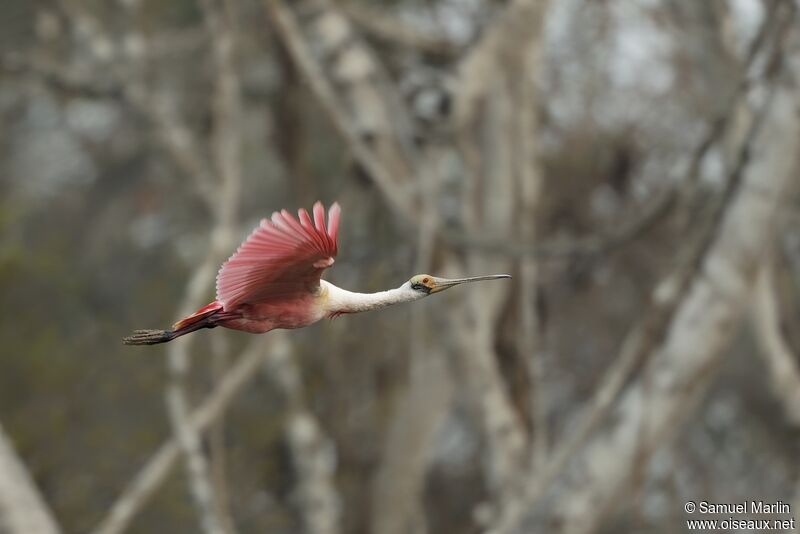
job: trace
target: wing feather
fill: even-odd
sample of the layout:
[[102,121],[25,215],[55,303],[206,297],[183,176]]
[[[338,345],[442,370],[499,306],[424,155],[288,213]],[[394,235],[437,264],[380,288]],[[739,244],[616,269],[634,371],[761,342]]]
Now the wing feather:
[[322,272],[332,264],[338,249],[337,237],[341,210],[336,202],[330,208],[326,227],[324,206],[318,201],[313,207],[313,221],[307,210],[299,209],[297,220],[286,210],[273,213],[271,219],[262,219],[259,226],[253,231],[237,250],[221,267],[216,280],[217,298],[227,311],[243,303],[255,303],[315,290],[318,286]]
[[325,233],[325,220],[324,209],[322,205],[318,201],[313,207],[314,220],[316,229],[319,232]]
[[334,203],[331,207],[329,211],[328,227],[327,232],[329,238],[336,244],[341,213],[341,209],[338,203]]

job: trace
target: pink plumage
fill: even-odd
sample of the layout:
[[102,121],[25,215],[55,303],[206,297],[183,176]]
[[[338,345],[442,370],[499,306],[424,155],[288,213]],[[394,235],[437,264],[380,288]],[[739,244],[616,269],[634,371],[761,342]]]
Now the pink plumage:
[[138,345],[163,343],[200,329],[222,327],[254,333],[263,333],[278,328],[290,329],[304,327],[327,317],[334,317],[346,313],[358,313],[402,302],[411,302],[462,283],[510,277],[504,274],[450,280],[418,274],[400,287],[374,293],[358,293],[345,290],[320,279],[323,271],[333,265],[338,249],[337,241],[341,210],[336,202],[329,208],[327,222],[323,205],[317,201],[310,215],[305,209],[299,210],[297,219],[285,210],[273,213],[271,219],[264,219],[220,269],[216,281],[216,300],[174,324],[172,330],[138,330],[122,341],[127,344]]
[[326,225],[324,206],[318,201],[313,208],[313,217],[304,209],[299,209],[297,219],[285,210],[273,213],[271,219],[264,219],[220,269],[216,281],[216,300],[175,323],[172,330],[140,330],[123,340],[129,344],[152,344],[166,342],[199,329],[219,326],[255,333],[266,332],[275,328],[297,328],[316,322],[326,314],[320,303],[320,281],[322,272],[333,264],[337,251],[337,238],[341,211],[338,204],[334,202],[329,211]]
[[231,311],[241,304],[254,304],[279,298],[283,300],[299,294],[304,294],[318,286],[322,272],[332,264],[337,252],[337,236],[341,209],[335,202],[330,209],[328,224],[326,229],[324,208],[318,201],[313,208],[314,218],[313,222],[305,209],[298,210],[299,221],[285,210],[273,214],[271,219],[263,219],[260,224],[222,267],[218,273],[216,285],[217,293],[216,298],[223,306],[225,311]]

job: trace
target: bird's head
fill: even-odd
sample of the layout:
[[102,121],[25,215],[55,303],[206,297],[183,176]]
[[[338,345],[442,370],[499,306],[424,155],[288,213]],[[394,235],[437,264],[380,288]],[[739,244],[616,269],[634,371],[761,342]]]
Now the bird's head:
[[501,274],[473,277],[452,279],[440,278],[425,274],[420,274],[412,277],[406,284],[410,290],[420,293],[421,296],[426,296],[443,291],[454,286],[466,283],[488,280],[511,278],[511,276],[506,274]]

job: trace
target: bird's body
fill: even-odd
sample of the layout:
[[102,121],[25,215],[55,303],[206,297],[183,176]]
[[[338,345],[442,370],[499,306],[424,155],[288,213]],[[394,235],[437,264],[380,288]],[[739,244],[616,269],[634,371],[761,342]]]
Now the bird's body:
[[399,302],[415,300],[424,296],[411,292],[400,294],[393,290],[376,293],[354,293],[338,287],[321,279],[319,288],[306,294],[296,295],[286,299],[238,306],[238,316],[220,320],[217,325],[253,333],[264,333],[277,328],[291,329],[304,327],[326,318],[333,318],[343,314],[372,310]]
[[171,330],[140,330],[123,340],[127,344],[152,344],[161,343],[203,328],[223,327],[253,333],[264,333],[277,328],[290,329],[305,327],[324,318],[377,309],[393,304],[413,301],[464,282],[509,277],[502,275],[450,280],[426,275],[417,275],[397,288],[375,293],[356,293],[338,287],[320,278],[324,270],[333,265],[338,249],[339,205],[335,204],[330,208],[326,226],[324,209],[319,201],[313,208],[313,218],[304,210],[299,210],[297,220],[284,210],[273,214],[272,219],[264,219],[219,271],[217,278],[217,299],[176,323]]
[[314,323],[325,317],[325,312],[320,297],[309,293],[310,295],[283,300],[251,304],[244,304],[239,307],[237,316],[222,320],[217,324],[228,328],[253,333],[264,333],[277,328],[292,329],[304,327]]

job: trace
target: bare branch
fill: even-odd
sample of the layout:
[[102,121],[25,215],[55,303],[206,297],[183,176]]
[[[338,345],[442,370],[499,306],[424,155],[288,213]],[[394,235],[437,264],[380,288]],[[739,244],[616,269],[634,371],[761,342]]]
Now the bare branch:
[[[535,239],[535,225],[532,221],[521,237],[516,230],[521,211],[529,218],[535,216],[541,179],[537,151],[538,106],[535,85],[539,70],[541,41],[549,2],[516,0],[510,3],[483,35],[459,67],[458,91],[455,95],[455,129],[467,173],[462,190],[462,220],[466,233],[473,234],[484,228],[503,235],[530,240]],[[495,327],[509,297],[493,288],[474,288],[469,297],[469,305],[453,314],[454,327],[462,353],[458,362],[463,367],[486,441],[487,456],[484,468],[491,501],[488,506],[482,506],[479,521],[484,522],[494,514],[496,506],[518,492],[518,479],[530,459],[528,434],[523,415],[517,411],[499,368]],[[508,269],[508,258],[493,258],[479,255],[477,249],[467,248],[466,270],[478,272],[495,272]],[[534,332],[523,349],[521,366],[525,374],[536,341]],[[527,264],[522,281],[528,290],[535,281],[535,265]],[[531,320],[531,308],[526,308],[525,319]]]
[[118,99],[123,97],[122,87],[114,80],[82,75],[73,70],[69,70],[54,64],[28,56],[23,56],[12,54],[0,54],[0,70],[10,75],[20,77],[31,77],[39,80],[52,89],[63,94],[92,98],[105,98]]
[[292,455],[292,459],[298,480],[298,495],[301,505],[301,515],[307,534],[335,534],[340,532],[340,498],[333,483],[336,463],[332,442],[324,435],[318,421],[308,412],[304,410],[292,413],[289,419],[288,440]]
[[[213,99],[212,103],[213,129],[211,137],[211,151],[219,181],[219,199],[210,207],[215,210],[218,223],[215,230],[219,239],[225,243],[220,248],[234,245],[232,231],[235,224],[236,212],[242,184],[241,152],[242,148],[242,112],[241,82],[237,66],[237,33],[236,8],[230,0],[200,0],[207,31],[210,36],[214,69]],[[223,522],[226,531],[232,533],[235,529],[227,500],[227,488],[224,477],[224,443],[223,420],[221,417],[213,434],[217,438],[211,442],[219,446],[211,449],[211,460],[214,464],[214,492],[219,520]],[[214,357],[215,368],[223,368],[226,358],[222,350],[217,350]],[[218,343],[216,349],[224,349]]]
[[442,38],[419,29],[398,17],[389,15],[383,10],[378,10],[363,3],[345,2],[340,7],[346,15],[368,33],[379,39],[428,54],[449,58],[457,56],[458,51],[457,46],[446,38]]
[[[373,507],[369,531],[379,534],[423,533],[427,531],[423,498],[425,475],[430,462],[430,450],[435,432],[447,414],[453,387],[444,352],[430,349],[424,351],[412,348],[410,384],[397,401],[385,442],[382,460],[373,481]],[[421,320],[412,320],[416,339],[422,338]]]
[[[190,362],[189,355],[189,344],[193,338],[177,339],[167,347],[167,354],[169,381],[166,387],[166,398],[169,417],[179,445],[186,458],[186,463],[189,487],[204,531],[209,534],[221,534],[225,532],[225,523],[216,507],[207,461],[201,445],[200,433],[190,422],[190,408],[187,391],[187,379]],[[183,311],[197,307],[208,286],[213,280],[214,268],[217,263],[217,253],[212,249],[190,280],[184,299]]]
[[336,456],[334,443],[327,437],[317,419],[307,408],[299,371],[291,353],[287,351],[281,351],[269,362],[268,371],[270,376],[277,384],[289,403],[289,412],[286,435],[297,480],[296,494],[300,510],[300,515],[306,534],[336,534],[340,532],[341,500],[335,485]]
[[554,259],[585,256],[596,257],[606,257],[631,242],[644,236],[662,222],[674,207],[678,191],[671,188],[658,194],[643,207],[640,212],[613,230],[593,236],[565,241],[536,242],[532,240],[527,242],[518,242],[504,238],[479,233],[443,230],[441,235],[445,242],[454,248],[460,250],[497,254],[513,258],[533,257],[543,259]]
[[409,176],[398,174],[397,170],[386,164],[366,143],[345,111],[346,107],[321,69],[304,37],[295,17],[290,8],[281,0],[266,0],[266,5],[279,33],[296,64],[308,81],[311,88],[323,108],[359,163],[376,183],[390,208],[405,224],[412,223],[415,213],[407,185]]
[[[241,183],[239,118],[241,114],[240,93],[234,58],[234,39],[229,20],[224,21],[214,0],[201,2],[207,28],[211,38],[215,70],[214,109],[215,127],[212,143],[212,152],[218,178],[214,183],[200,164],[204,158],[189,132],[177,118],[177,114],[166,116],[156,113],[144,94],[132,93],[131,98],[153,117],[176,160],[180,162],[209,188],[206,197],[210,209],[216,214],[211,246],[206,257],[189,282],[181,311],[185,314],[200,306],[209,286],[213,281],[216,267],[227,252],[234,245],[233,230]],[[216,495],[206,457],[201,447],[200,436],[189,423],[190,410],[186,383],[190,361],[187,341],[179,340],[169,346],[167,352],[171,380],[167,387],[167,407],[179,442],[186,456],[189,485],[205,532],[211,534],[224,533],[234,527],[219,505],[221,501]],[[182,130],[185,135],[175,135]]]
[[[753,189],[761,189],[763,184],[743,183],[743,177],[757,134],[771,106],[765,105],[756,117],[751,117],[744,134],[739,138],[738,153],[734,154],[727,186],[714,205],[703,229],[699,231],[690,251],[673,274],[664,281],[654,293],[654,305],[644,318],[625,339],[619,358],[608,371],[593,397],[590,407],[581,417],[575,431],[561,444],[542,470],[532,475],[523,492],[505,502],[497,522],[490,532],[503,533],[511,532],[518,527],[525,514],[530,512],[552,483],[561,473],[598,425],[613,407],[613,403],[628,382],[630,375],[651,355],[655,354],[692,285],[708,255],[732,198],[738,190],[740,195],[748,194],[754,197],[764,196]],[[739,125],[731,123],[726,117],[736,115],[736,107],[745,107],[744,98],[750,83],[741,83],[720,120],[716,120],[694,152],[687,173],[687,184],[696,180],[701,160],[710,148],[725,136],[736,138],[729,130],[736,130]],[[673,203],[676,192],[670,191],[655,203],[657,213]],[[753,61],[759,49],[751,49],[747,59],[748,63]],[[774,23],[771,18],[763,26]],[[772,53],[779,54],[780,45]],[[764,41],[756,39],[760,47]],[[774,187],[766,186],[768,190],[774,191]],[[766,200],[775,202],[774,197]]]
[[[647,458],[658,446],[675,433],[678,424],[696,403],[721,364],[725,346],[729,343],[746,300],[752,289],[757,265],[774,240],[777,207],[782,201],[779,197],[768,203],[743,189],[731,201],[719,231],[692,283],[691,289],[676,310],[663,343],[652,348],[653,359],[643,371],[642,378],[629,387],[620,400],[616,412],[621,416],[610,430],[589,443],[584,457],[589,468],[573,482],[581,485],[581,492],[570,495],[572,500],[557,513],[567,521],[569,532],[589,532],[595,529],[599,520],[613,507],[615,498],[633,475],[635,463],[616,464],[616,469],[601,468],[599,462],[607,461],[608,454],[622,454],[630,458]],[[764,160],[755,165],[747,178],[787,194],[792,192],[797,162],[784,157],[786,153],[797,154],[798,147],[797,103],[789,91],[778,94],[771,115],[769,137],[763,138]],[[600,513],[585,514],[579,511],[589,504]],[[779,140],[793,144],[789,150]]]
[[[434,435],[445,416],[450,405],[453,386],[445,352],[429,346],[428,341],[437,329],[430,325],[436,320],[423,308],[413,309],[410,321],[410,330],[416,333],[409,341],[409,384],[402,394],[397,398],[384,446],[382,460],[373,481],[374,494],[370,522],[370,531],[379,534],[423,533],[427,531],[423,498],[423,489]],[[436,204],[441,183],[435,179],[430,183],[425,184],[428,194],[424,195],[420,208],[422,214],[417,229],[416,272],[427,272],[433,263],[434,242],[439,222]],[[439,150],[432,149],[428,155],[431,160],[428,165],[434,167]]]
[[[87,92],[109,97],[119,95],[151,123],[167,152],[182,171],[197,182],[197,187],[211,206],[215,204],[213,177],[207,170],[205,154],[195,136],[179,115],[175,102],[146,84],[146,72],[150,59],[149,40],[141,33],[141,29],[134,23],[136,10],[140,7],[138,2],[120,2],[131,23],[126,28],[125,45],[119,53],[109,44],[103,46],[117,61],[112,61],[109,70],[110,82],[95,83],[92,76],[80,76],[68,68],[38,63],[26,65],[27,72],[41,76],[45,81],[67,90]],[[111,43],[111,38],[102,30],[103,26],[81,8],[62,0],[61,5],[79,34],[88,42]]]
[[[288,350],[286,342],[281,332],[275,332],[269,339],[267,350],[263,346],[263,340],[254,341],[227,371],[211,392],[190,415],[188,423],[196,433],[205,432],[227,409],[234,396],[240,392],[256,374],[261,365],[282,351]],[[136,515],[165,480],[179,456],[180,449],[177,439],[174,435],[168,438],[150,458],[134,477],[114,503],[110,506],[108,514],[94,530],[92,534],[118,534],[124,531]]]
[[[199,434],[195,428],[190,425],[188,400],[185,393],[185,378],[179,381],[172,378],[167,390],[167,404],[171,422],[182,451],[186,458],[186,462],[189,486],[200,521],[201,529],[208,534],[223,534],[225,530],[225,524],[216,506],[207,460],[202,448]],[[171,351],[172,361],[177,352]]]
[[785,337],[780,310],[778,292],[775,279],[775,267],[773,261],[763,265],[758,274],[753,305],[752,316],[761,349],[761,355],[765,359],[773,389],[783,405],[788,420],[795,426],[800,426],[800,368],[797,357]]
[[530,28],[539,26],[547,9],[547,3],[535,0],[513,0],[499,16],[497,21],[492,24],[474,47],[462,61],[459,67],[459,90],[456,95],[455,110],[455,119],[460,128],[471,122],[483,107],[481,101],[492,91],[492,87],[506,76],[500,72],[507,68],[507,62],[503,60],[518,51],[525,50],[533,38]]
[[[525,241],[535,241],[538,233],[537,224],[544,179],[539,158],[539,132],[538,95],[536,81],[541,61],[541,38],[529,45],[517,87],[518,119],[512,124],[519,147],[515,150],[516,186],[518,193],[516,205],[520,236]],[[530,465],[540,465],[547,454],[547,421],[543,392],[544,384],[541,343],[541,323],[535,304],[538,297],[538,282],[539,265],[536,258],[527,257],[520,260],[518,281],[521,297],[519,301],[519,336],[517,342],[518,356],[527,372],[530,383],[528,407],[533,438],[530,444]]]
[[216,0],[202,0],[201,2],[208,32],[211,38],[213,61],[215,71],[213,103],[214,128],[211,148],[220,184],[220,196],[215,203],[219,210],[218,218],[222,227],[232,229],[235,223],[235,209],[239,200],[242,180],[241,157],[242,134],[241,130],[242,110],[240,77],[237,70],[236,45],[236,33],[234,8],[230,1]]
[[[232,245],[231,241],[234,207],[238,197],[238,176],[228,173],[219,188],[223,195],[216,195],[217,189],[203,162],[206,158],[193,134],[180,118],[172,102],[150,90],[145,81],[148,55],[147,42],[136,23],[139,4],[136,0],[119,3],[129,19],[120,61],[114,63],[114,72],[120,82],[124,99],[150,119],[168,151],[180,167],[198,183],[209,205],[217,214],[217,228],[206,258],[190,279],[181,309],[187,312],[198,306],[214,276],[215,268],[222,256]],[[186,454],[190,485],[204,530],[214,534],[224,532],[223,523],[212,501],[213,493],[207,466],[200,444],[200,437],[190,421],[189,403],[185,391],[185,383],[189,363],[188,344],[179,341],[169,346],[167,351],[171,379],[167,387],[167,404],[178,442]],[[76,28],[81,29],[86,40],[111,43],[101,26],[82,10],[64,3],[65,9]],[[220,154],[227,156],[226,164],[230,164],[229,151],[221,150]]]
[[61,531],[48,507],[36,486],[24,464],[15,451],[8,436],[0,425],[0,531],[9,534],[57,534]]
[[[184,316],[201,305],[208,287],[213,281],[216,267],[227,250],[233,245],[232,228],[240,181],[238,170],[237,137],[229,140],[217,135],[215,139],[220,147],[214,154],[219,171],[230,171],[230,166],[234,165],[234,172],[229,172],[213,184],[199,163],[202,159],[202,152],[191,144],[192,137],[174,114],[166,121],[162,115],[153,118],[158,119],[159,130],[178,161],[182,161],[200,179],[210,187],[206,200],[216,216],[211,245],[204,260],[189,281],[180,311]],[[187,390],[187,380],[190,363],[189,348],[192,338],[178,340],[167,347],[168,370],[170,378],[166,391],[168,413],[180,445],[186,457],[187,472],[189,485],[203,530],[208,534],[224,534],[228,523],[218,507],[206,456],[202,448],[200,435],[189,422],[190,406]],[[231,40],[209,12],[214,8],[207,1],[204,7],[212,37],[217,75],[217,127],[227,126],[229,107],[224,106],[239,91],[230,65],[219,66],[220,61],[230,61]],[[153,108],[145,97],[134,93],[130,96],[153,116]],[[187,133],[181,138],[176,138],[174,133],[179,127]],[[182,138],[186,143],[175,143]]]
[[[582,474],[571,480],[570,503],[565,503],[556,514],[569,523],[570,531],[586,532],[592,530],[632,474],[633,464],[629,462],[607,462],[608,454],[647,457],[687,411],[687,406],[695,402],[718,367],[725,342],[729,339],[753,280],[755,266],[774,237],[776,216],[783,198],[791,191],[796,162],[784,159],[784,153],[796,153],[797,146],[787,150],[774,140],[795,141],[799,131],[796,104],[788,90],[779,91],[774,105],[765,106],[764,112],[753,119],[744,138],[726,190],[688,260],[656,293],[658,305],[646,320],[628,336],[620,356],[595,396],[592,407],[568,441],[529,486],[523,502],[511,503],[495,532],[509,532],[514,529],[570,458],[584,442],[627,383],[627,377],[638,365],[646,365],[642,380],[629,384],[616,407],[619,416],[607,432],[590,442],[583,455]],[[752,144],[760,130],[761,119],[768,112],[770,116],[770,133],[762,142],[766,154],[760,166],[749,172],[748,183],[776,192],[768,198],[755,193],[748,187],[741,187]],[[643,364],[649,355],[654,361]],[[751,230],[742,232],[743,225]]]

